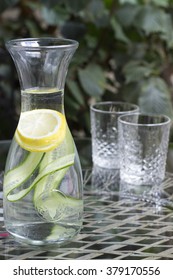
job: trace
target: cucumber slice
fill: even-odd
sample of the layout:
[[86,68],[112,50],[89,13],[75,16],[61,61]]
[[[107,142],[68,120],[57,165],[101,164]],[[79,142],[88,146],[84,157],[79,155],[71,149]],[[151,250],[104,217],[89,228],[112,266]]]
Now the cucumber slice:
[[[74,154],[70,154],[70,155],[65,156],[58,159],[58,161],[56,160],[53,161],[48,164],[38,175],[33,182],[28,188],[22,190],[18,190],[20,191],[16,193],[12,193],[14,192],[12,191],[18,187],[18,184],[15,188],[13,187],[10,189],[9,187],[6,195],[8,200],[13,202],[21,199],[29,193],[36,185],[40,180],[49,174],[53,173],[58,170],[60,170],[69,166],[73,164],[74,162]],[[27,172],[28,174],[28,169]]]
[[41,194],[45,192],[44,191],[48,193],[52,191],[53,190],[57,189],[65,175],[69,168],[70,167],[67,167],[60,170],[59,170],[52,174],[50,174],[47,176],[46,176],[39,181],[35,187],[34,191],[33,200],[35,206],[37,209],[37,198],[40,197]]
[[38,166],[44,155],[44,153],[36,153],[32,152],[34,153],[29,153],[28,155],[22,163],[13,169],[12,169],[5,174],[4,177],[4,192],[5,196],[9,196],[7,195],[13,191],[13,190],[17,188],[29,178],[34,171]]
[[[69,168],[69,166],[66,166],[66,167],[62,169],[57,171],[53,174],[50,174],[37,183],[37,184],[34,191],[34,195],[33,199],[35,207],[37,208],[36,202],[38,197],[45,191],[47,192],[51,192],[53,190],[58,188],[61,182]],[[74,142],[69,129],[67,125],[65,140],[64,138],[64,140],[61,146],[60,146],[56,149],[50,152],[46,153],[46,154],[40,165],[40,172],[53,160],[57,160],[57,166],[59,163],[59,158],[64,155],[74,154]]]
[[63,219],[63,220],[66,219],[70,221],[70,220],[75,218],[79,216],[83,210],[83,200],[69,196],[66,195],[62,192],[58,190],[54,190],[52,191],[47,193],[47,192],[42,193],[37,199],[36,204],[36,208],[41,217],[45,219],[47,221],[55,223]]
[[58,162],[58,159],[69,154],[73,154],[74,152],[74,142],[69,129],[67,125],[66,132],[66,134],[63,143],[58,147],[52,151],[46,153],[43,160],[42,161],[40,165],[40,171],[52,161],[57,159]]
[[[34,191],[33,202],[37,211],[41,218],[46,220],[46,221],[55,223],[61,220],[67,219],[70,220],[74,218],[79,216],[83,210],[83,203],[82,199],[71,197],[65,194],[61,191],[58,188],[62,181],[70,166],[66,166],[66,167],[56,171],[43,178],[39,181],[35,187]],[[67,157],[69,154],[73,155],[73,163],[74,161],[74,155],[75,157],[74,150],[75,148],[72,136],[68,128],[67,128],[66,132],[66,136],[64,141],[61,146],[53,151],[46,154],[43,160],[40,165],[40,172],[42,172],[48,163],[53,159],[57,161],[57,164],[59,164],[59,156],[66,154]],[[51,236],[47,238],[52,238],[52,234]],[[57,237],[57,232],[55,234]]]
[[51,231],[50,235],[45,239],[48,241],[52,241],[66,237],[70,237],[68,236],[72,237],[74,236],[76,232],[75,229],[71,228],[67,228],[59,225],[54,225],[54,226]]

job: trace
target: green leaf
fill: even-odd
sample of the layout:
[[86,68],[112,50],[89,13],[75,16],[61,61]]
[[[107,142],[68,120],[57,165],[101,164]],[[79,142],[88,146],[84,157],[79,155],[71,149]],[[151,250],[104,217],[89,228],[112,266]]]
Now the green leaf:
[[122,96],[124,101],[131,103],[138,104],[138,100],[140,93],[140,88],[141,90],[140,83],[132,82],[134,83],[125,84],[122,86],[121,91],[121,96]]
[[157,6],[164,7],[168,7],[169,5],[169,0],[151,0],[151,3],[155,4]]
[[34,38],[39,37],[39,33],[40,35],[39,31],[38,26],[34,21],[27,19],[25,22],[26,25],[29,31],[30,35],[30,36]]
[[141,93],[139,99],[139,105],[141,109],[142,112],[164,114],[170,116],[172,119],[173,115],[173,110],[171,100],[171,95],[168,87],[164,80],[158,77],[152,77],[144,82],[142,87],[141,88]]
[[118,9],[116,13],[116,16],[119,22],[120,22],[122,26],[128,27],[133,24],[134,21],[136,16],[138,13],[140,9],[140,6],[138,5],[124,5]]
[[126,80],[126,82],[127,84],[133,82],[137,82],[141,80],[142,79],[149,77],[153,71],[153,66],[150,64],[139,61],[130,61],[130,62],[126,64],[123,70]]
[[172,20],[171,15],[167,14],[163,14],[162,19],[162,32],[160,36],[164,41],[166,41],[168,48],[169,48],[173,47],[173,30],[172,26],[173,24]]
[[86,105],[85,104],[85,101],[81,91],[80,90],[79,86],[78,86],[77,82],[71,80],[67,80],[67,84],[69,89],[77,103],[81,105],[82,106]]
[[78,73],[80,82],[82,87],[86,93],[90,96],[95,96],[95,97],[103,95],[105,87],[106,81],[104,74],[104,73],[101,67],[95,64],[90,64],[87,68],[83,69],[79,69]]
[[163,28],[162,26],[163,22],[165,19],[166,14],[164,10],[153,6],[146,5],[146,6],[141,7],[141,8],[136,17],[133,24],[136,28],[141,29],[148,35],[152,33],[159,32],[163,32]]
[[80,11],[85,9],[89,2],[90,4],[91,0],[86,0],[88,1],[84,0],[64,0],[64,4],[65,3],[67,9],[74,13],[78,13]]
[[139,4],[138,1],[139,0],[119,0],[119,3],[122,4]]
[[110,9],[111,7],[112,9],[113,2],[116,0],[103,0],[106,8]]
[[129,43],[130,41],[126,35],[125,34],[122,28],[122,27],[115,18],[112,18],[111,20],[111,24],[114,31],[115,38],[125,43]]
[[84,15],[86,21],[86,19],[91,22],[98,27],[104,27],[108,25],[109,21],[109,17],[108,10],[106,9],[102,0],[94,0],[90,1],[87,7],[86,7]]
[[57,15],[53,9],[48,8],[44,6],[43,6],[41,10],[41,13],[43,18],[46,22],[48,24],[52,25],[56,25],[58,22]]
[[66,20],[68,16],[66,12],[65,13],[64,9],[60,9],[60,8],[57,10],[43,6],[41,9],[41,13],[43,18],[46,22],[47,24],[52,25],[58,25],[62,24]]

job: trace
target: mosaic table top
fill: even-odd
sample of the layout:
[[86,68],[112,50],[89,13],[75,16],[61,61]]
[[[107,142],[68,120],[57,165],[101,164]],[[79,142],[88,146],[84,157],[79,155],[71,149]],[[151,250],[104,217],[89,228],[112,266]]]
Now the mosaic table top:
[[84,171],[84,202],[85,206],[83,228],[80,233],[74,240],[67,244],[60,247],[49,247],[45,249],[44,247],[30,247],[16,242],[5,230],[3,223],[2,192],[0,192],[0,259],[11,259],[42,260],[53,259],[57,260],[70,259],[111,259],[136,260],[140,259],[173,260],[173,202],[173,175],[168,172],[161,187],[150,190],[142,191],[130,189],[120,183],[115,172],[102,172],[96,169],[88,169]]

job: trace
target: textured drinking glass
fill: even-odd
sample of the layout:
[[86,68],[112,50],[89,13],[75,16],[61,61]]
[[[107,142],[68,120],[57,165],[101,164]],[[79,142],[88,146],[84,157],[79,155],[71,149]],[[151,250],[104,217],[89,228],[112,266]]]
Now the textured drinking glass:
[[169,138],[170,124],[171,122],[168,116],[160,115],[128,114],[120,117],[118,122],[119,138],[120,162],[120,179],[125,182],[136,185],[145,185],[152,186],[158,184],[162,182],[165,176],[165,170]]
[[133,104],[122,102],[114,102],[108,101],[110,102],[100,102],[95,104],[91,106],[90,110],[91,114],[91,124],[92,146],[92,158],[94,165],[96,165],[104,168],[115,169],[119,169],[119,163],[118,140],[118,117],[127,113],[133,112],[134,113],[139,111],[139,107]]

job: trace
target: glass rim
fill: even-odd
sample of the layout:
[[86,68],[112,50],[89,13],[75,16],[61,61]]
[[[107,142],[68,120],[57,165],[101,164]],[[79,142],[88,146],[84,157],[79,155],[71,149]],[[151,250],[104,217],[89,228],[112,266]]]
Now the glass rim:
[[[132,126],[136,126],[141,127],[143,126],[148,127],[160,126],[168,124],[172,123],[171,122],[171,118],[164,114],[154,114],[138,113],[130,113],[125,115],[119,116],[118,120],[120,123]],[[163,118],[164,120],[157,123],[137,123],[126,120],[123,120],[123,118],[126,118],[130,116],[137,116],[153,118]]]
[[[13,39],[6,42],[5,44],[7,48],[14,48],[23,50],[27,50],[31,51],[47,49],[75,49],[77,48],[79,44],[76,40],[68,39],[60,37],[37,37],[35,38],[25,38]],[[46,43],[47,40],[47,45]],[[39,44],[40,42],[40,46]],[[42,42],[42,46],[41,44]]]
[[[121,101],[101,101],[103,102],[98,102],[91,105],[90,106],[91,111],[104,114],[120,114],[122,115],[124,113],[128,113],[129,111],[129,113],[134,111],[139,110],[139,106],[135,104]],[[132,109],[119,111],[110,111],[96,108],[95,106],[96,106],[100,105],[98,106],[103,105],[128,105],[133,107]]]

